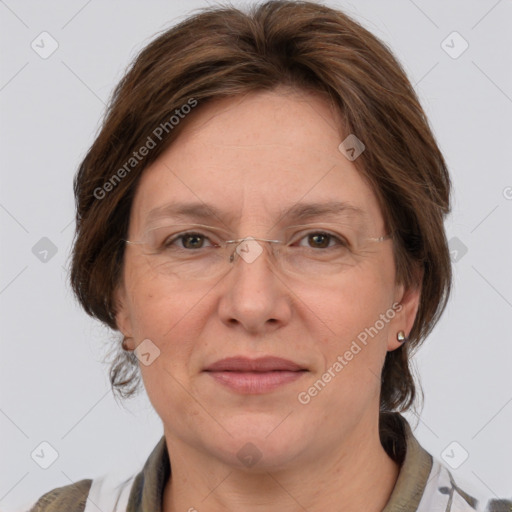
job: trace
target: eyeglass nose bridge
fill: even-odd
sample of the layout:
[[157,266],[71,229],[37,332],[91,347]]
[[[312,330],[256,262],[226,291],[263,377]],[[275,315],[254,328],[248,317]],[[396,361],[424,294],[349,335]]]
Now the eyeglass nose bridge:
[[229,262],[232,263],[234,260],[235,255],[237,247],[242,243],[247,240],[252,241],[252,240],[257,241],[267,242],[274,243],[283,243],[283,241],[279,240],[266,239],[249,236],[244,238],[224,241],[227,244],[235,243],[237,244],[235,248],[235,249],[230,256]]

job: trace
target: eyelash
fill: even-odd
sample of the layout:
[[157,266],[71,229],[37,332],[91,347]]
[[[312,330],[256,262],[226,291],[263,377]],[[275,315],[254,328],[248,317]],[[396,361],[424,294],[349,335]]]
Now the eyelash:
[[[207,240],[210,240],[207,236],[201,233],[197,232],[189,231],[190,232],[181,233],[177,235],[174,235],[163,241],[162,246],[163,249],[169,249],[175,241],[182,240],[188,236],[192,236],[201,237]],[[297,240],[300,241],[312,235],[321,235],[326,236],[335,241],[337,245],[345,247],[349,247],[349,245],[344,238],[334,234],[327,231],[310,231]],[[184,247],[180,247],[180,249],[193,251],[195,249],[188,249]],[[335,246],[329,246],[319,249],[329,249]],[[203,247],[198,248],[202,249]]]

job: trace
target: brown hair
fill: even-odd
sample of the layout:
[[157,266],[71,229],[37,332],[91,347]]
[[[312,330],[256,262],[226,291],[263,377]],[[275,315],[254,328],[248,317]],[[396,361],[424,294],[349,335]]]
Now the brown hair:
[[[80,166],[74,184],[77,209],[75,239],[71,273],[72,288],[87,313],[116,329],[113,293],[119,283],[124,251],[122,239],[126,237],[132,199],[141,174],[179,134],[186,122],[170,123],[171,117],[192,100],[202,104],[211,99],[276,88],[281,85],[323,94],[342,115],[341,134],[355,133],[367,148],[355,162],[377,195],[387,228],[394,233],[393,243],[398,283],[421,287],[420,305],[408,342],[387,354],[383,370],[380,405],[382,429],[389,411],[406,411],[414,402],[416,391],[410,365],[411,353],[433,329],[444,309],[451,289],[451,264],[443,222],[450,209],[450,181],[446,165],[418,99],[401,66],[382,42],[342,12],[313,2],[278,0],[253,6],[247,12],[228,6],[206,8],[163,33],[141,51],[114,91],[100,132]],[[132,395],[140,383],[135,355],[123,352],[118,344],[110,375],[112,386],[123,398]],[[158,144],[134,163],[133,153],[153,139],[157,127],[162,127]],[[423,270],[422,282],[417,283],[418,268]]]

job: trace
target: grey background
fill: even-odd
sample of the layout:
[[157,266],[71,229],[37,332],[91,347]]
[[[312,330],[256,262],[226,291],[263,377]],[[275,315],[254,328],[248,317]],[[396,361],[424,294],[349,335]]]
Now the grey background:
[[[2,59],[0,81],[1,180],[0,221],[2,236],[0,278],[1,336],[0,383],[0,510],[12,509],[33,500],[50,489],[122,467],[129,473],[138,471],[163,432],[161,424],[145,395],[120,407],[110,394],[106,366],[101,362],[114,336],[77,307],[66,280],[73,229],[72,177],[96,133],[107,99],[131,59],[154,35],[187,15],[194,8],[216,3],[201,1],[0,1]],[[330,6],[341,7],[388,44],[403,64],[417,90],[450,168],[455,188],[452,214],[446,225],[453,249],[455,289],[446,313],[415,361],[425,391],[425,404],[420,418],[408,415],[424,448],[444,462],[458,460],[465,449],[470,456],[453,472],[455,477],[488,496],[512,497],[512,383],[511,360],[512,278],[511,263],[512,176],[510,162],[512,95],[511,37],[512,7],[511,0],[451,1],[348,1],[329,1]],[[42,46],[40,33],[46,31],[59,43],[56,51],[45,60],[31,48],[32,41]],[[39,444],[46,440],[58,453],[58,459],[47,469],[42,469],[30,456],[38,448],[41,463],[50,461],[51,450]],[[451,32],[457,31],[470,46],[456,58],[465,43]],[[448,449],[448,459],[441,454],[454,440],[459,444]]]

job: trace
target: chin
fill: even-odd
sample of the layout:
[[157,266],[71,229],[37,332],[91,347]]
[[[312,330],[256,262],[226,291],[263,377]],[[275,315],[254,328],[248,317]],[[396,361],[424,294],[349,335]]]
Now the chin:
[[283,424],[279,425],[282,418],[274,422],[264,421],[258,424],[253,418],[251,423],[238,422],[236,428],[232,425],[225,426],[232,435],[226,434],[223,438],[223,446],[209,447],[214,451],[218,452],[219,457],[223,459],[225,463],[238,469],[244,469],[255,472],[262,471],[275,471],[288,466],[299,454],[298,446],[302,452],[306,446],[307,432],[302,436],[296,430],[294,435]]

